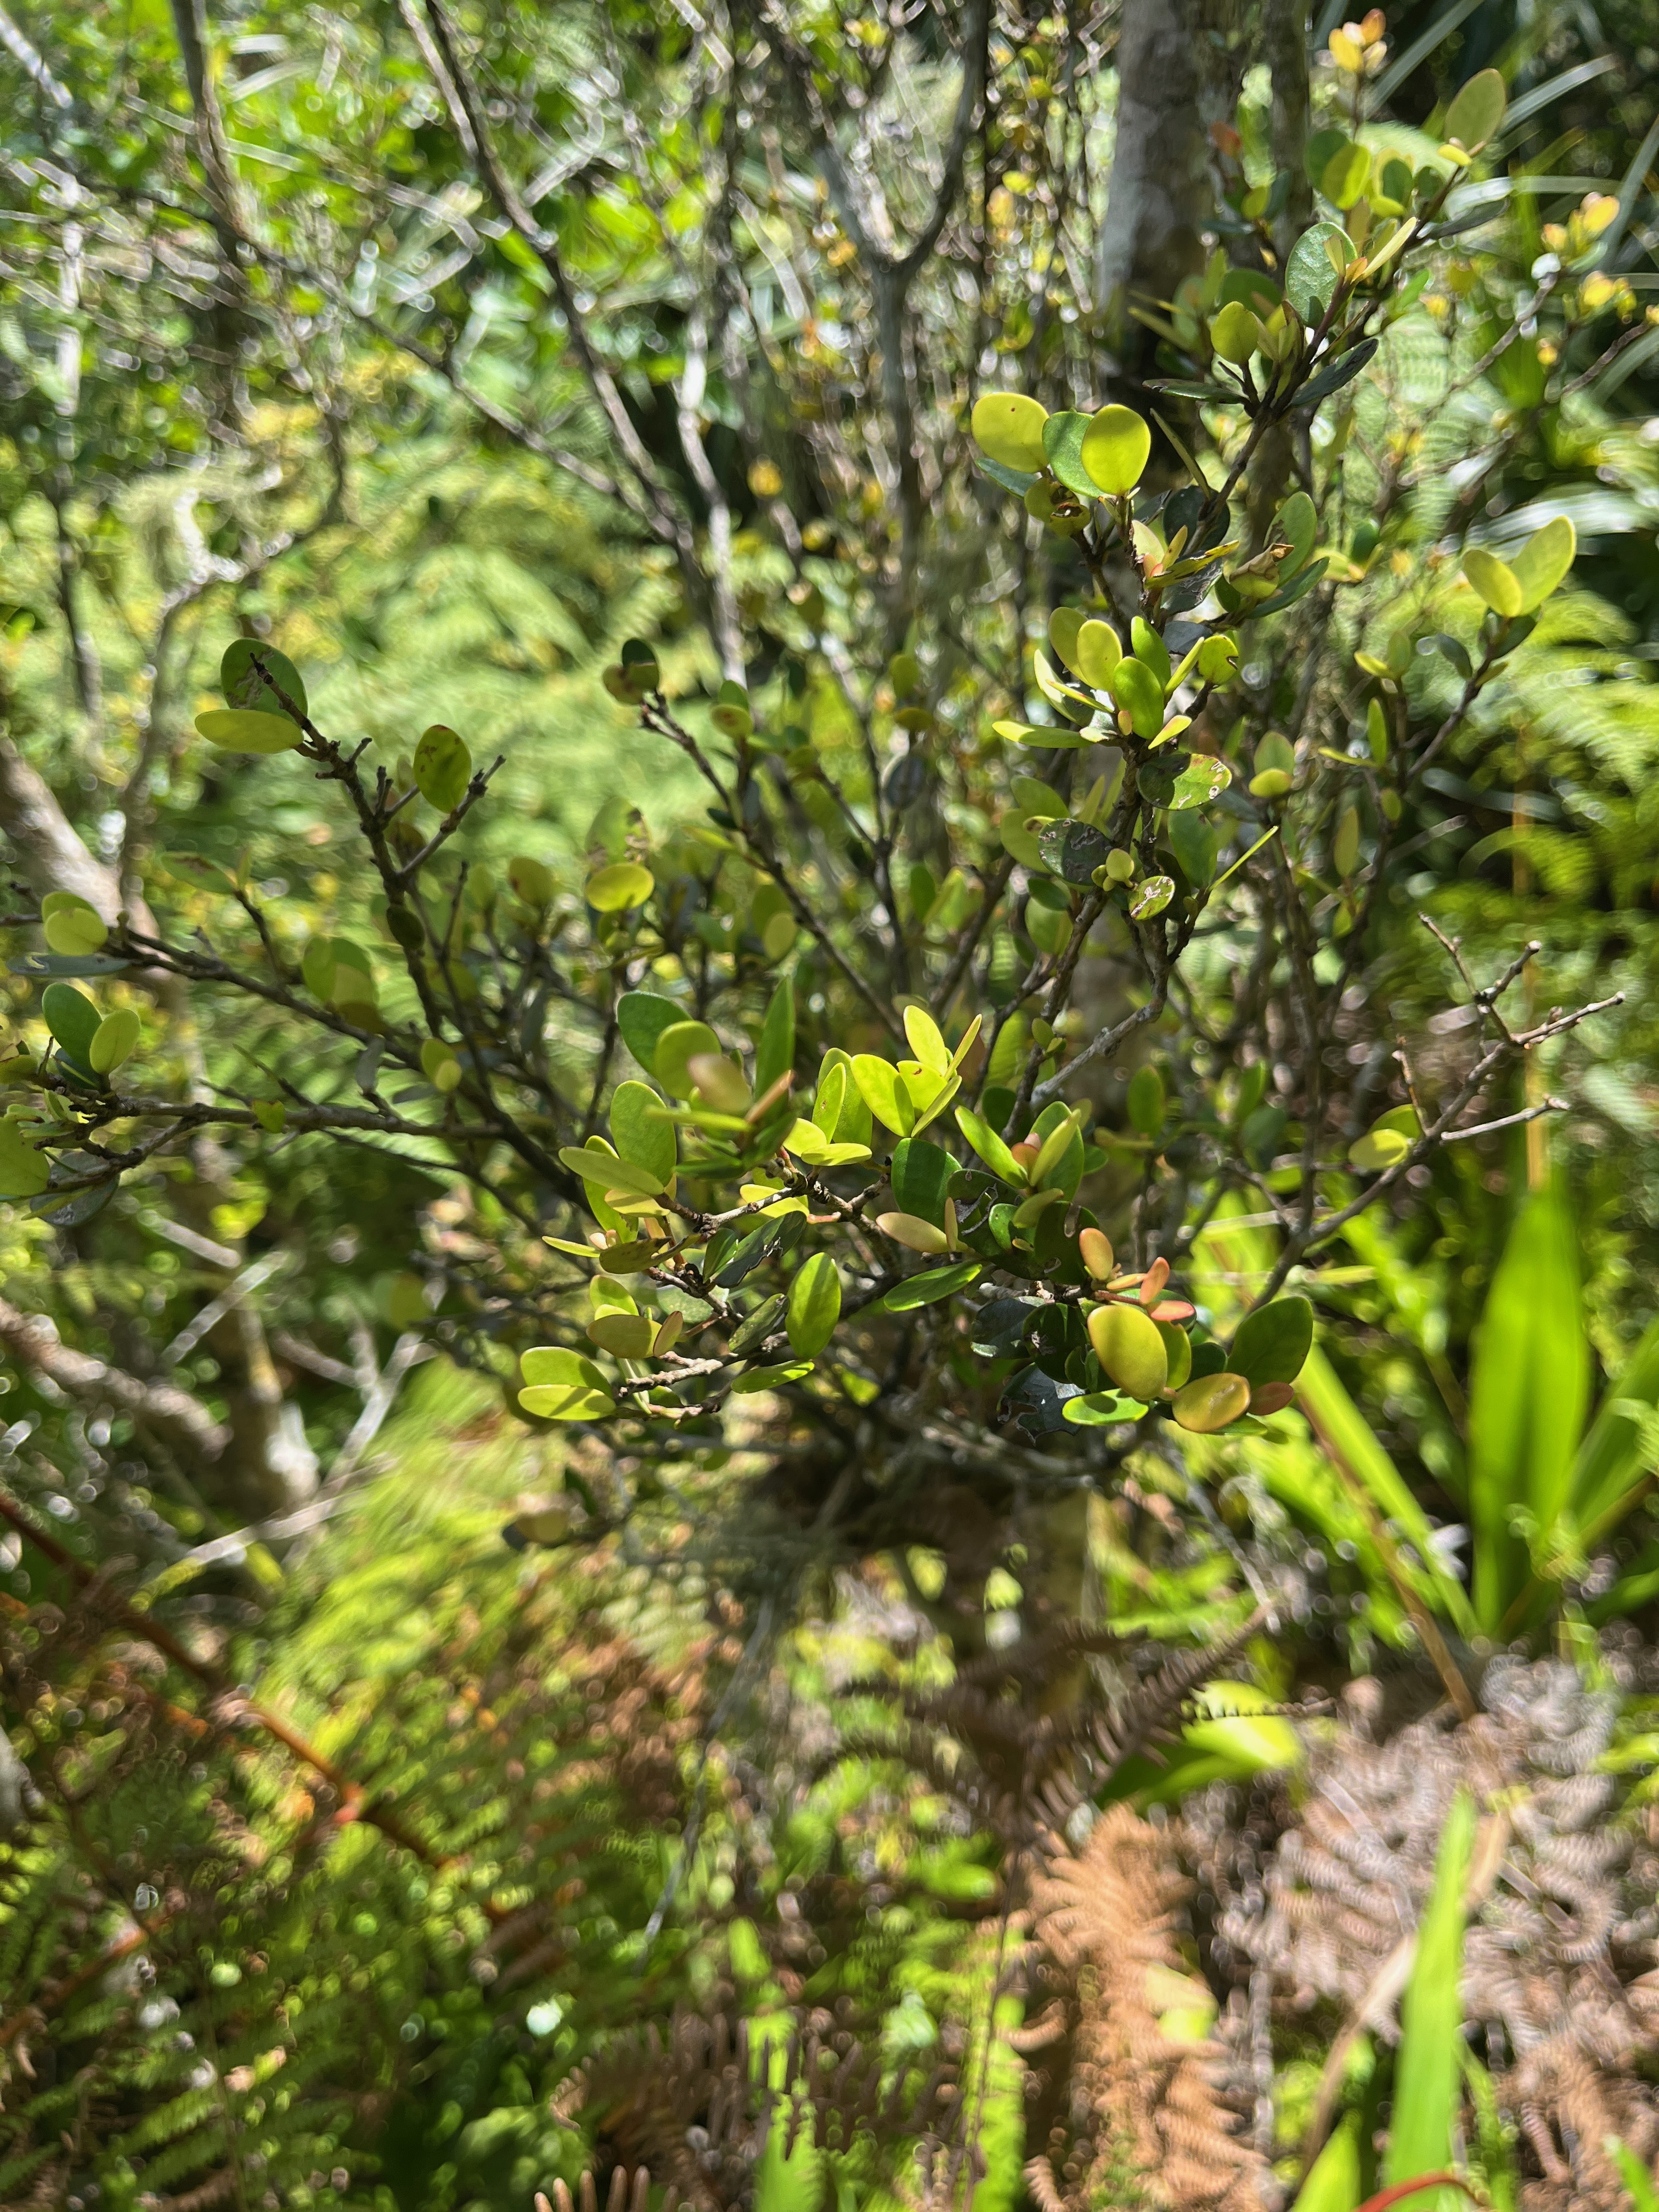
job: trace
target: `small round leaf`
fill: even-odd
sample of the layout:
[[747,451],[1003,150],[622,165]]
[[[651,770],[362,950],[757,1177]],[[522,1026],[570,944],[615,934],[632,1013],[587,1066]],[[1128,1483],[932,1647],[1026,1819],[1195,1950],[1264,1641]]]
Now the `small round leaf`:
[[647,868],[635,862],[619,862],[600,868],[588,880],[585,892],[589,904],[599,913],[620,912],[644,906],[655,889],[654,878]]
[[[274,683],[303,715],[309,712],[306,689],[294,664],[283,653],[259,640],[234,639],[222,655],[220,669],[220,688],[228,708],[255,710],[286,719],[288,712],[272,688]],[[272,682],[266,683],[253,662],[256,653]]]
[[1109,404],[1095,412],[1081,441],[1081,458],[1086,472],[1101,490],[1113,496],[1125,496],[1138,485],[1150,454],[1151,434],[1147,424],[1135,411],[1118,404]]
[[1250,1401],[1250,1383],[1242,1374],[1224,1371],[1197,1377],[1186,1384],[1175,1398],[1171,1412],[1177,1425],[1194,1434],[1211,1434],[1221,1431],[1248,1411]]
[[422,797],[439,812],[447,816],[464,798],[471,774],[471,754],[464,741],[454,730],[442,725],[432,725],[424,732],[416,746],[412,765],[415,784]]
[[1043,469],[1046,459],[1042,434],[1048,411],[1036,400],[1024,394],[997,392],[981,395],[973,410],[969,428],[975,441],[988,459],[1012,470],[1032,472]]

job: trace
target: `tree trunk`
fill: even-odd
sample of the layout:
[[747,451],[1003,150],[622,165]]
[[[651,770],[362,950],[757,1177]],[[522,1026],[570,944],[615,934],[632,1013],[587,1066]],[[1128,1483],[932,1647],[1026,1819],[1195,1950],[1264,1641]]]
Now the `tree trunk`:
[[1169,301],[1183,277],[1202,270],[1206,257],[1203,234],[1212,222],[1217,198],[1211,125],[1232,119],[1246,58],[1246,0],[1126,0],[1117,49],[1118,100],[1116,137],[1106,214],[1096,247],[1095,297],[1121,374],[1133,381],[1149,348],[1150,336],[1130,315],[1132,302]]

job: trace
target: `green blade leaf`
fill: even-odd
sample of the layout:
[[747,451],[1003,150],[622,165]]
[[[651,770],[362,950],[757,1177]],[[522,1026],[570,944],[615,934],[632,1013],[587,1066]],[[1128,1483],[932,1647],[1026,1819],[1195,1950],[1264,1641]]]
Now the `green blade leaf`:
[[1471,1379],[1469,1477],[1475,1608],[1485,1630],[1495,1633],[1530,1572],[1527,1547],[1510,1526],[1515,1508],[1525,1508],[1545,1542],[1569,1504],[1574,1462],[1588,1406],[1589,1356],[1582,1310],[1576,1234],[1565,1194],[1556,1187],[1528,1199],[1510,1232],[1477,1331]]
[[1395,2064],[1394,2101],[1382,2178],[1389,2185],[1443,2171],[1452,2164],[1453,2136],[1461,2100],[1462,1974],[1465,1915],[1464,1894],[1474,1828],[1474,1802],[1468,1791],[1459,1790],[1447,1817],[1438,1849],[1433,1888],[1418,1930],[1415,1961],[1401,2006],[1401,2039]]

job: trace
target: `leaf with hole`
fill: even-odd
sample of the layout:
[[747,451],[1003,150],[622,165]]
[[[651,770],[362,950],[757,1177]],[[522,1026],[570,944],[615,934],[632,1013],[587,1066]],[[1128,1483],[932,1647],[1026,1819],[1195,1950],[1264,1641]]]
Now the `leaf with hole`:
[[1010,470],[1030,472],[1042,470],[1047,460],[1044,436],[1048,411],[1036,400],[1024,394],[1005,392],[983,393],[975,405],[970,420],[971,434],[982,453],[992,462]]
[[1045,822],[1036,834],[1037,848],[1044,865],[1066,882],[1080,886],[1091,883],[1096,871],[1103,866],[1109,846],[1104,834],[1091,824],[1066,819]]
[[[220,689],[229,708],[253,710],[283,719],[293,719],[271,685],[279,688],[302,716],[309,714],[306,689],[295,666],[283,653],[260,640],[239,638],[232,641],[222,657],[219,673]],[[256,653],[271,681],[268,684],[253,663]]]
[[1128,905],[1128,913],[1132,920],[1140,921],[1152,919],[1165,910],[1174,896],[1175,885],[1172,878],[1165,874],[1145,878],[1136,888]]

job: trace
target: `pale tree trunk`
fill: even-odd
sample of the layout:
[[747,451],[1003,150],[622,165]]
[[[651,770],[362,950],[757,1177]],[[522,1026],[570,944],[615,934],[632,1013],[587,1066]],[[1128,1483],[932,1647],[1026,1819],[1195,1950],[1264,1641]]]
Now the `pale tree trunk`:
[[1132,378],[1145,351],[1144,333],[1128,313],[1132,300],[1169,301],[1183,277],[1201,270],[1206,256],[1202,235],[1212,222],[1217,198],[1212,125],[1232,119],[1246,58],[1247,0],[1126,0],[1117,47],[1118,100],[1115,143],[1107,205],[1095,255],[1095,292],[1108,338],[1125,374]]

